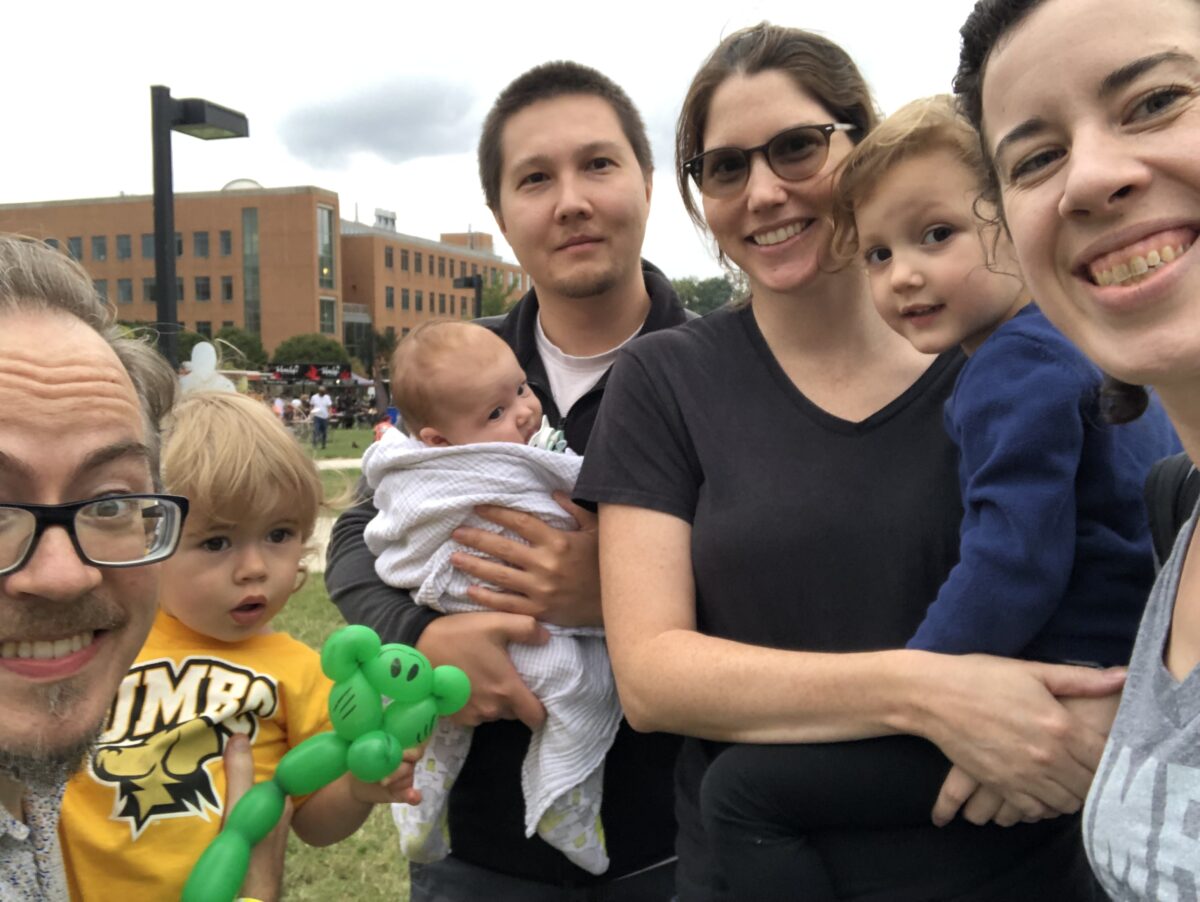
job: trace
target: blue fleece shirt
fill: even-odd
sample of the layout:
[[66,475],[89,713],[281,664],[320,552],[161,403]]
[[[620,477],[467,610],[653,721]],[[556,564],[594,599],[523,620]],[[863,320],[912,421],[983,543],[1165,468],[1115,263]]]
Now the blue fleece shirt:
[[964,513],[960,534],[960,557],[907,647],[949,653],[981,652],[1032,659],[1110,665],[1127,663],[1154,573],[1143,487],[1151,465],[1181,447],[1157,399],[1140,419],[1118,427],[1103,422],[1098,403],[1102,374],[1031,304],[995,331],[965,364],[945,408],[945,428],[959,450],[959,473]]

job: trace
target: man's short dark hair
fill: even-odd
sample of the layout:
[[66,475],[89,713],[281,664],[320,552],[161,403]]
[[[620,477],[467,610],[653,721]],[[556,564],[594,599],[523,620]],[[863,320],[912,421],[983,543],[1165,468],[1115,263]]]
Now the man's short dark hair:
[[512,116],[534,103],[572,94],[596,96],[606,101],[612,108],[643,172],[648,175],[653,171],[652,152],[643,121],[637,109],[623,89],[599,71],[572,61],[553,61],[534,67],[512,81],[499,95],[485,119],[478,148],[479,173],[487,205],[494,213],[499,211],[501,173],[502,167],[501,134],[506,123]]

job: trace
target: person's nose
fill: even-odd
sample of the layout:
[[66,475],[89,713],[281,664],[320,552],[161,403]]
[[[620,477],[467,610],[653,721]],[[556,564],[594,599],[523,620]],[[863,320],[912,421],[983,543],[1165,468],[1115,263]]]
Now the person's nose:
[[747,183],[745,187],[748,209],[752,212],[759,212],[785,203],[787,199],[787,189],[783,181],[770,167],[764,153],[754,153],[748,164]]
[[579,173],[568,173],[560,177],[558,185],[558,193],[555,212],[557,222],[565,223],[575,219],[586,219],[591,217],[593,210],[589,187]]
[[103,578],[101,569],[86,562],[78,554],[67,531],[62,526],[49,526],[41,535],[33,553],[22,568],[0,579],[4,582],[4,595],[34,597],[52,601],[67,602],[76,600],[99,586]]
[[517,414],[519,423],[522,427],[526,426],[532,422],[536,422],[541,417],[541,409],[540,404],[534,396],[530,392],[530,398],[518,406]]
[[235,565],[234,576],[236,582],[240,584],[257,582],[265,579],[267,572],[266,559],[258,543],[254,541],[238,551]]
[[896,295],[906,296],[925,286],[925,280],[919,267],[915,266],[912,261],[901,255],[894,255],[890,269],[890,287]]
[[1151,176],[1150,169],[1139,158],[1132,138],[1116,135],[1102,125],[1080,129],[1074,136],[1065,162],[1065,181],[1059,207],[1060,217],[1067,218],[1102,216],[1116,212],[1123,207],[1122,201],[1131,197],[1147,185]]

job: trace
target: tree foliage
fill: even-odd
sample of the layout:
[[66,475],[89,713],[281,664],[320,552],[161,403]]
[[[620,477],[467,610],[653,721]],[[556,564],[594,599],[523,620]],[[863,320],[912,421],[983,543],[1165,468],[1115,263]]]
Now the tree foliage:
[[730,276],[701,279],[688,277],[672,280],[672,284],[681,301],[686,308],[702,315],[710,312],[730,302],[736,296],[734,281]]
[[272,357],[272,364],[311,363],[327,364],[332,363],[346,364],[350,362],[350,357],[341,343],[325,335],[315,334],[303,334],[287,338],[277,346]]
[[398,345],[399,339],[395,332],[385,332],[373,331],[371,345],[372,359],[363,361],[366,367],[365,374],[371,378],[382,378]]
[[506,273],[497,272],[489,284],[485,284],[482,291],[482,316],[492,316],[505,313],[520,298],[515,293],[517,283],[510,281]]
[[268,356],[259,337],[245,330],[235,326],[225,326],[218,331],[215,338],[220,355],[225,365],[240,369],[259,369],[267,364]]

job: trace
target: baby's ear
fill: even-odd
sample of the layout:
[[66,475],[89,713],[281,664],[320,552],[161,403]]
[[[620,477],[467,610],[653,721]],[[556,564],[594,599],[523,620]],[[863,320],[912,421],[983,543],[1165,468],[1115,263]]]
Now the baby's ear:
[[452,443],[435,428],[430,426],[425,426],[420,429],[417,436],[418,440],[424,444],[431,447],[439,447],[450,446]]

